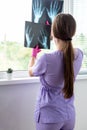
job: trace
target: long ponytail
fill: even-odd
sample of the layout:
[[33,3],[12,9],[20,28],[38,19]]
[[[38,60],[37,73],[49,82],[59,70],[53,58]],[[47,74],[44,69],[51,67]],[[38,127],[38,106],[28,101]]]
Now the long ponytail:
[[74,52],[71,41],[68,41],[64,44],[66,44],[63,50],[64,65],[64,86],[63,90],[64,96],[65,98],[69,98],[72,97],[73,93],[74,86],[73,88],[74,84],[74,73],[73,66],[74,56]]
[[73,16],[69,14],[67,14],[61,13],[57,15],[54,20],[52,26],[52,33],[55,38],[60,39],[63,41],[63,49],[62,47],[64,62],[64,85],[63,90],[64,96],[65,98],[69,98],[72,97],[73,93],[74,85],[74,71],[73,67],[74,55],[74,51],[71,41],[73,36],[74,36],[76,29],[76,22]]

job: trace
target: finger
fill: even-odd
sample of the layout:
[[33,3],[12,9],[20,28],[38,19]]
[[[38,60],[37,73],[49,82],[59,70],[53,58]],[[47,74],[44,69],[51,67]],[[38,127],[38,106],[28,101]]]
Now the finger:
[[39,49],[38,43],[36,46],[36,49]]
[[47,19],[46,24],[46,25],[50,25]]
[[40,48],[37,53],[41,52]]
[[42,50],[40,49],[37,51],[40,52]]

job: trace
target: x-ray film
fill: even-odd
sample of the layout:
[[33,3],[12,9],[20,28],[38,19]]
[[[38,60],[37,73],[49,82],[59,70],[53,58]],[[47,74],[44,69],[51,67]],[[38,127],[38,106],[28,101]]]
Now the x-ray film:
[[49,23],[50,24],[52,24],[52,22],[54,19],[54,18],[57,14],[62,12],[63,10],[63,2],[65,1],[61,0],[32,0],[32,21],[36,23],[46,23],[47,20]]
[[25,26],[24,41],[24,46],[27,47],[33,48],[37,46],[38,44],[39,48],[46,49],[50,49],[50,40],[51,26],[49,25],[47,25],[39,23],[35,23],[27,21],[25,21]]

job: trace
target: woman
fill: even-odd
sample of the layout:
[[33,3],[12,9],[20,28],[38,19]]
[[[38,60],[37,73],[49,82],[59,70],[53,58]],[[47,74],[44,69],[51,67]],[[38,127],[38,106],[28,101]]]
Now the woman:
[[74,36],[76,29],[76,22],[72,15],[60,13],[55,18],[52,25],[52,36],[56,46],[57,50],[54,50],[56,51],[50,53],[44,54],[35,62],[38,52],[40,52],[40,49],[38,49],[38,45],[34,50],[33,48],[32,57],[29,66],[29,75],[32,76],[40,76],[40,81],[41,85],[40,94],[38,98],[35,114],[36,124],[36,130],[74,130],[75,122],[75,117],[74,98],[74,84],[76,77],[79,72],[82,63],[83,55],[82,51],[81,50],[77,48],[73,48],[72,43],[72,37]]

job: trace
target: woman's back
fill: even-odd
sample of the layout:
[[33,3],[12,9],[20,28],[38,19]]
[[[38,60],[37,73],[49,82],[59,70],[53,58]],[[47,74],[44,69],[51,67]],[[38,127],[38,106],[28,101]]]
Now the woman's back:
[[[45,81],[46,81],[49,86],[54,87],[52,86],[56,87],[60,87],[63,88],[64,84],[64,66],[63,57],[63,53],[62,51],[58,51],[58,50],[51,53],[48,53],[44,55],[44,61],[40,61],[44,64],[42,66],[43,68],[41,69],[44,69],[45,66],[46,70],[44,71],[46,71],[44,75],[40,76],[43,77]],[[75,49],[75,59],[73,64],[74,72],[74,76],[75,78],[73,79],[76,79],[76,77],[80,69],[82,62],[83,55],[81,50],[79,49]]]
[[[74,100],[74,96],[70,97],[72,98],[65,99],[63,94],[62,90],[64,86],[64,72],[63,67],[64,69],[63,59],[63,55],[62,51],[56,51],[54,52],[45,54],[41,57],[40,57],[39,61],[37,61],[33,70],[34,75],[38,76],[39,74],[41,83],[40,95],[39,93],[36,109],[36,119],[38,119],[40,115],[40,120],[45,123],[50,122],[52,123],[60,121],[66,120],[75,114],[73,102]],[[82,51],[78,49],[76,49],[75,54],[75,58],[73,66],[74,67],[75,79],[77,75],[81,66],[83,55]],[[38,66],[37,64],[38,62]],[[70,114],[71,113],[73,114]]]

